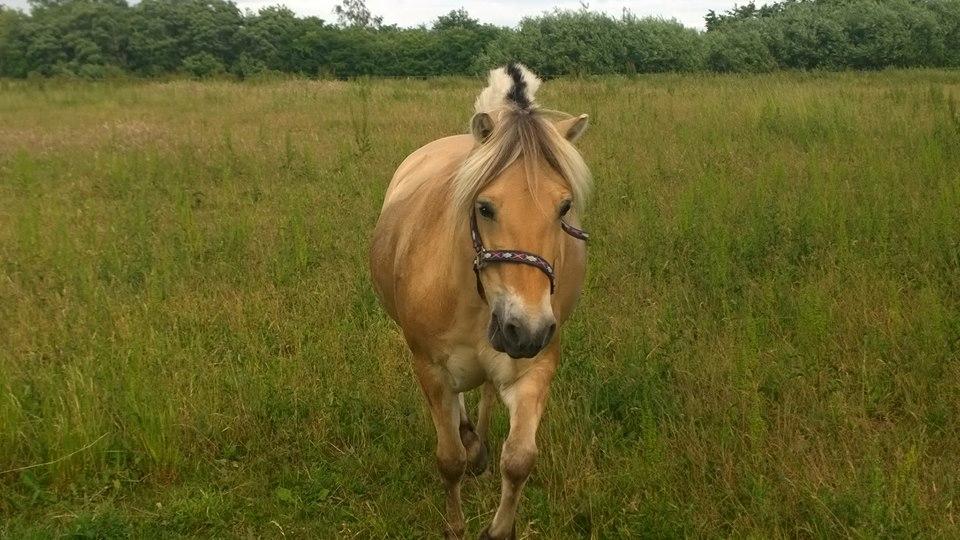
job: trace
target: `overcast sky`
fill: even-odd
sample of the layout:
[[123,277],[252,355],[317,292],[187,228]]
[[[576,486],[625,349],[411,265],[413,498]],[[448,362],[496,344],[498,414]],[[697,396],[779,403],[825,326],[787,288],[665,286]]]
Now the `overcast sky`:
[[[446,0],[367,0],[367,5],[375,15],[383,16],[385,24],[395,24],[406,27],[428,24],[439,16],[462,6],[474,17],[482,21],[511,27],[525,16],[539,14],[557,7],[563,9],[578,9],[581,5],[579,1],[556,0],[518,0],[514,1]],[[747,0],[734,1],[720,0],[636,0],[630,1],[592,0],[587,3],[590,9],[618,15],[626,8],[640,17],[649,15],[676,19],[687,26],[703,28],[703,15],[710,9],[718,11],[729,9],[736,3],[744,4]],[[335,18],[332,7],[340,1],[310,0],[235,0],[240,8],[255,11],[264,6],[284,4],[299,15],[313,15],[332,22]],[[0,5],[26,9],[27,0],[0,0]]]

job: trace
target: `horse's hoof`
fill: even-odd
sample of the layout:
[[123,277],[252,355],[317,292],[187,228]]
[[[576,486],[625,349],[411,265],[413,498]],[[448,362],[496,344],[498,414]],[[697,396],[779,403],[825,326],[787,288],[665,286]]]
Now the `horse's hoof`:
[[484,473],[488,469],[489,463],[489,458],[486,444],[478,443],[476,452],[472,455],[468,455],[469,462],[468,463],[467,472],[474,476],[478,476]]
[[516,536],[516,526],[515,523],[511,531],[507,536],[500,538],[496,539],[489,534],[489,527],[484,529],[480,536],[480,540],[515,540]]
[[478,437],[472,424],[465,423],[460,425],[460,433],[461,441],[467,452],[467,460],[468,458],[467,471],[472,475],[477,476],[485,472],[488,466],[488,456],[487,445]]

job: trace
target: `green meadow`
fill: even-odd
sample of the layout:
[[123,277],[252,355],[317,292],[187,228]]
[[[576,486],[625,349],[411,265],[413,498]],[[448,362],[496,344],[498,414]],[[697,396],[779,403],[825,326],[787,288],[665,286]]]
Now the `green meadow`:
[[[400,160],[427,141],[465,130],[481,79],[450,78],[434,80],[131,82],[0,81],[0,538],[164,537],[417,538],[440,534],[443,500],[434,462],[434,434],[399,331],[378,306],[366,269],[367,246],[386,185]],[[960,72],[930,71],[742,76],[672,75],[547,81],[538,97],[547,107],[592,115],[592,127],[579,144],[595,175],[595,192],[583,220],[590,233],[588,283],[573,319],[563,328],[564,356],[539,436],[540,458],[524,494],[516,531],[525,538],[728,537],[960,537]],[[490,522],[500,492],[495,458],[493,471],[463,483],[469,536]],[[501,406],[493,424],[494,457],[508,426]]]

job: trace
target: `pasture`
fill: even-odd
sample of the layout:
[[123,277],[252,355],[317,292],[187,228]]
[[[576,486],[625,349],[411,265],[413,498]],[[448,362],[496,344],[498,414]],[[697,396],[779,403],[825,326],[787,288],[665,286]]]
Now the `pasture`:
[[[434,464],[433,431],[398,330],[379,308],[367,275],[367,246],[387,182],[404,156],[428,141],[465,130],[481,79],[85,83],[0,81],[0,536],[9,537],[426,537],[440,531],[443,500]],[[564,355],[539,436],[540,458],[521,502],[517,531],[522,537],[839,536],[960,536],[960,72],[890,71],[864,74],[675,75],[547,81],[538,98],[547,107],[591,115],[592,126],[579,145],[595,176],[595,192],[583,222],[590,232],[588,281],[580,304],[564,335]],[[465,480],[463,491],[469,534],[477,535],[496,506],[500,477],[495,473]],[[495,457],[507,425],[501,407],[492,427]]]

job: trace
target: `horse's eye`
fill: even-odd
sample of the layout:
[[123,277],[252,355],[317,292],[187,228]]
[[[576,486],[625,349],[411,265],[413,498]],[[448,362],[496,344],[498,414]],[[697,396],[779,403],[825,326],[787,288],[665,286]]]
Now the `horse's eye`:
[[567,214],[571,208],[571,204],[572,204],[570,200],[565,200],[560,204],[559,215],[562,218]]
[[478,211],[482,217],[493,220],[495,216],[495,212],[491,204],[486,202],[481,202],[478,206]]

